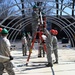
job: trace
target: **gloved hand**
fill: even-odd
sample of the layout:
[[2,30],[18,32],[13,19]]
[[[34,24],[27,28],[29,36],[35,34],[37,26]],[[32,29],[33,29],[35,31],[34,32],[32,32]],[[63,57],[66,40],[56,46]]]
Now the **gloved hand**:
[[9,56],[10,60],[13,60],[13,57],[11,56]]

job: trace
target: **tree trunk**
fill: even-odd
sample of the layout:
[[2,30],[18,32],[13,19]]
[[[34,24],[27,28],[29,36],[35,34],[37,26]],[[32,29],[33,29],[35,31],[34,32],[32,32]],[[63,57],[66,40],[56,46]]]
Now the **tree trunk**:
[[72,16],[74,16],[74,3],[75,1],[73,0],[72,9]]
[[63,1],[65,0],[61,0],[61,7],[60,16],[62,16],[63,6]]
[[21,0],[22,5],[22,9],[24,9],[20,12],[22,12],[22,17],[25,18],[25,14],[24,7],[24,0]]
[[58,11],[59,8],[59,3],[58,5],[59,0],[56,0],[56,15],[58,18],[59,10]]

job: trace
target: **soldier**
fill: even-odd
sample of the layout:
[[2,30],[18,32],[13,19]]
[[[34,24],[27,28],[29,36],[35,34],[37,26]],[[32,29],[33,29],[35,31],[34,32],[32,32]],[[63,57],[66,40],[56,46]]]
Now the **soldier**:
[[30,50],[31,45],[32,41],[32,37],[29,32],[28,34],[27,32],[28,37],[27,38],[28,46],[28,50]]
[[2,28],[0,28],[0,36],[1,34]]
[[38,57],[42,57],[42,53],[43,53],[43,57],[45,57],[45,47],[44,47],[46,40],[46,34],[45,36],[42,32],[41,39],[41,40],[39,44],[39,48]]
[[11,47],[9,40],[7,38],[8,33],[7,29],[3,28],[5,29],[2,29],[1,33],[0,42],[0,55],[2,55],[10,58],[11,59],[5,62],[0,62],[0,75],[2,75],[4,70],[5,69],[9,75],[15,75],[14,71],[13,70],[13,66],[10,60],[13,60],[13,56],[12,58],[10,51],[10,45]]
[[55,56],[55,60],[54,64],[58,64],[58,54],[57,43],[57,39],[56,35],[58,34],[58,31],[53,29],[50,30],[52,37],[52,41],[53,51]]
[[35,4],[33,7],[32,18],[33,18],[32,27],[32,40],[34,38],[34,34],[37,32],[38,20],[39,17],[38,12],[38,8]]
[[42,57],[42,53],[43,53],[43,57],[45,57],[45,53],[43,45],[43,42],[40,42],[39,46],[38,57]]
[[46,42],[47,52],[47,56],[48,64],[46,64],[46,67],[52,67],[53,65],[52,58],[51,53],[52,55],[51,48],[51,34],[45,27],[44,30],[44,34],[45,34],[47,38],[46,37]]
[[27,41],[25,33],[23,33],[22,37],[21,41],[22,39],[22,50],[23,56],[26,56],[27,54]]

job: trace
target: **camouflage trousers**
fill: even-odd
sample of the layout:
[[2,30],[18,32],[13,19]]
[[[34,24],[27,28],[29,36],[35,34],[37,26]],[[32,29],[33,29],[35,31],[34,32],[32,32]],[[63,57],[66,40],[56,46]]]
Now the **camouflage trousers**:
[[52,63],[53,65],[52,60],[52,56],[51,45],[48,43],[46,43],[47,51],[47,57],[48,63]]
[[27,55],[27,44],[23,44],[22,46],[22,50],[23,56]]
[[9,75],[15,75],[13,68],[13,64],[9,61],[8,62],[2,63],[0,63],[0,75],[2,75],[4,70],[5,69]]
[[43,53],[43,57],[45,57],[45,52],[43,46],[39,46],[38,55],[39,56],[41,57]]
[[58,62],[58,50],[56,49],[57,50],[53,50],[53,54],[54,52],[56,62]]

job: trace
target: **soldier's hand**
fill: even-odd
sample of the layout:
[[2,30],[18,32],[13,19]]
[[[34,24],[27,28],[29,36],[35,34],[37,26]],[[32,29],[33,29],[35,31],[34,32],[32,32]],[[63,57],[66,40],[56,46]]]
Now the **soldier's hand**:
[[13,60],[13,57],[11,56],[9,56],[10,60]]

